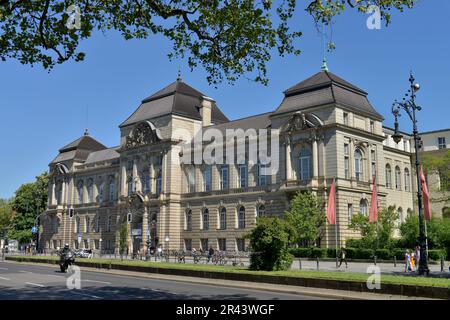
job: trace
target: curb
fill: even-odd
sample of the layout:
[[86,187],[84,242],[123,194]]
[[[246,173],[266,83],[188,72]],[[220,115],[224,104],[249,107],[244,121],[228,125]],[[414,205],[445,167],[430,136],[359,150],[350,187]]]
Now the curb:
[[[152,267],[148,266],[140,266],[118,265],[103,263],[94,263],[82,261],[75,264],[79,266],[98,269],[117,270],[165,275],[192,277],[208,279],[226,280],[290,286],[348,291],[352,292],[367,293],[373,293],[373,291],[369,290],[365,282],[358,281],[305,278],[281,276],[262,275],[231,273],[216,271],[187,270]],[[423,297],[435,299],[450,300],[450,288],[442,287],[431,287],[411,285],[384,284],[379,291],[378,289],[376,294],[383,294],[400,296],[419,297]],[[38,260],[24,257],[6,257],[7,261],[25,262],[49,264],[58,264],[58,260],[42,259]]]

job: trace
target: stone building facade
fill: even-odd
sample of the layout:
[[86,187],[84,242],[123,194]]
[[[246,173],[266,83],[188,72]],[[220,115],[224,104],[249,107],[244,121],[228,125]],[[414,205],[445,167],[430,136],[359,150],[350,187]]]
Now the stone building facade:
[[[378,189],[378,203],[380,208],[394,204],[401,213],[402,220],[413,207],[413,198],[411,176],[411,147],[408,139],[398,145],[392,143],[390,129],[382,126],[383,117],[370,104],[365,91],[330,72],[324,70],[285,91],[282,103],[272,112],[232,121],[225,116],[214,100],[196,90],[179,79],[165,88],[143,100],[139,107],[120,127],[121,138],[119,147],[108,148],[87,134],[61,149],[58,155],[50,164],[49,207],[42,219],[40,246],[52,249],[68,243],[74,247],[87,247],[107,253],[117,252],[119,245],[119,227],[125,224],[128,229],[127,252],[146,252],[148,248],[158,245],[175,250],[212,247],[225,251],[247,250],[248,240],[242,239],[256,224],[259,216],[282,216],[296,192],[307,190],[315,192],[325,206],[331,181],[336,180],[337,225],[324,227],[320,245],[326,247],[335,246],[335,227],[339,244],[358,235],[349,230],[348,225],[353,214],[368,214],[374,179]],[[233,152],[232,160],[213,163],[201,160],[194,163],[195,150],[205,153],[213,145],[215,159],[222,158],[217,152],[228,146]],[[244,140],[227,139],[227,133],[240,131]],[[250,159],[251,145],[258,145],[258,158],[254,161]],[[260,150],[271,155],[270,164],[260,157]],[[224,139],[213,139],[207,135],[216,136],[222,132]],[[267,145],[261,144],[264,134],[268,134]]]

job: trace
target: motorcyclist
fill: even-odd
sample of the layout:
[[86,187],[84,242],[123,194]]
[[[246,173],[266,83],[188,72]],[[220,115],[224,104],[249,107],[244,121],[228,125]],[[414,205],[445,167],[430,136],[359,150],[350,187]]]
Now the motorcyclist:
[[74,263],[73,254],[71,255],[68,254],[72,252],[69,245],[69,244],[66,243],[59,253],[60,257],[60,263],[61,271],[64,272],[65,272],[69,264],[71,264],[73,261]]

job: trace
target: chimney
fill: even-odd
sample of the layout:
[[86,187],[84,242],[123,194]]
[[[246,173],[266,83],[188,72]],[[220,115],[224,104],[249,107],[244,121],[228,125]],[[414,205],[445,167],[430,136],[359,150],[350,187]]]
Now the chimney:
[[203,96],[202,99],[201,105],[199,110],[202,118],[202,125],[203,127],[210,126],[212,121],[212,107],[215,102],[213,99],[205,96]]

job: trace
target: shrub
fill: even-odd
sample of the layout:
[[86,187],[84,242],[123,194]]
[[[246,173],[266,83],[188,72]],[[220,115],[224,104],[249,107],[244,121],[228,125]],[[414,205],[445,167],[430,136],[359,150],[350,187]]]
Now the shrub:
[[374,255],[374,251],[371,249],[369,249],[355,248],[352,259],[372,259]]
[[289,248],[289,253],[293,255],[294,257],[299,258],[310,258],[311,256],[311,248],[291,248],[290,250]]
[[406,249],[400,248],[396,248],[391,251],[392,252],[392,256],[395,256],[397,260],[404,260],[405,258],[405,253]]
[[393,259],[393,255],[392,255],[390,250],[386,249],[379,249],[375,251],[375,256],[377,256],[377,259],[382,260],[388,260]]
[[291,267],[293,259],[292,255],[288,252],[289,235],[290,237],[289,227],[285,221],[281,219],[273,217],[267,217],[258,219],[257,225],[247,237],[250,238],[250,246],[254,251],[250,260],[250,269],[253,270],[275,271],[282,270],[287,270]]
[[437,249],[433,250],[429,250],[428,253],[428,258],[429,260],[433,260],[437,261],[441,260],[442,257],[444,257],[444,260],[447,256],[447,253],[445,249]]
[[312,248],[311,253],[311,257],[314,258],[326,258],[327,256],[327,250],[329,249],[323,248]]
[[[334,248],[328,248],[327,251],[327,257],[330,258],[335,258],[336,256],[336,249]],[[339,251],[338,249],[338,253],[339,255]]]

